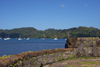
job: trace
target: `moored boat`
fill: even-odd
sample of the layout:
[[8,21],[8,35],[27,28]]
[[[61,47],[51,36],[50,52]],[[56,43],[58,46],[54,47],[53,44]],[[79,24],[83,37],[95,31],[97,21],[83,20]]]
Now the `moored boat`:
[[18,38],[18,40],[22,40],[22,38]]
[[54,40],[58,40],[58,38],[54,38]]
[[31,38],[26,38],[26,40],[29,40]]

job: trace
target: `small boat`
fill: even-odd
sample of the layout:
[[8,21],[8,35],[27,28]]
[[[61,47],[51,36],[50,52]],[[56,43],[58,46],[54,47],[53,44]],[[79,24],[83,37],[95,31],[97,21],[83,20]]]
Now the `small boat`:
[[6,38],[7,40],[11,38],[8,38],[10,37]]
[[26,38],[26,40],[29,40],[31,38]]
[[22,40],[21,35],[20,35],[18,39],[18,40]]
[[4,40],[9,40],[6,38],[4,38]]
[[54,38],[54,40],[58,40],[58,38]]
[[18,38],[18,40],[23,40],[20,38]]
[[41,38],[41,40],[45,40],[45,38]]
[[8,34],[8,37],[4,38],[4,40],[9,40],[10,38]]
[[44,33],[44,38],[41,38],[41,40],[45,40],[46,38],[45,39],[45,35]]
[[0,39],[2,39],[1,37]]
[[8,34],[8,37],[5,39],[9,40],[10,38]]

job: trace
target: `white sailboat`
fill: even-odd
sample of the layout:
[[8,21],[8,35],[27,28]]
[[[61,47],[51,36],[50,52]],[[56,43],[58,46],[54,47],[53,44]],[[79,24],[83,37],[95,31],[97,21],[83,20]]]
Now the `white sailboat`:
[[4,40],[9,40],[10,38],[8,34],[8,37],[4,38]]
[[18,39],[18,40],[22,40],[21,35],[20,36]]
[[66,41],[68,37],[69,39],[70,34],[69,36],[69,32],[67,32],[67,38],[65,39]]
[[29,40],[31,38],[26,38],[26,40]]
[[45,36],[44,34],[44,38],[40,38],[43,40],[45,40]]
[[54,40],[58,40],[58,38],[54,38]]
[[4,40],[9,40],[6,38],[4,38]]
[[40,38],[43,40],[45,40],[45,38]]
[[7,38],[9,40],[10,39],[9,34]]
[[20,38],[18,38],[18,40],[23,40]]
[[10,37],[6,38],[8,40],[11,38],[8,38]]

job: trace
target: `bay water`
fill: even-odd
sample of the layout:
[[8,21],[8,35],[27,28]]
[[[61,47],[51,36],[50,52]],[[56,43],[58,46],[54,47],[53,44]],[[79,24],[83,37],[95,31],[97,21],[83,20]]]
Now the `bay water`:
[[66,40],[64,39],[60,39],[56,40],[52,39],[44,39],[46,40],[38,39],[28,39],[30,40],[24,39],[20,40],[16,39],[10,39],[8,40],[0,39],[0,56],[7,55],[8,55],[16,54],[28,51],[38,51],[48,49],[64,48],[65,46]]

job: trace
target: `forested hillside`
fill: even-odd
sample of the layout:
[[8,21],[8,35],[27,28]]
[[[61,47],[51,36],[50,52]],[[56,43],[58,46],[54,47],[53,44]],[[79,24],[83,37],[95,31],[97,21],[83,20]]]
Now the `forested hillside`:
[[96,28],[90,27],[80,27],[76,28],[64,29],[63,30],[59,29],[47,29],[43,31],[42,30],[38,30],[34,28],[30,27],[26,27],[28,28],[19,28],[8,30],[4,30],[0,29],[0,37],[3,38],[9,37],[12,38],[19,38],[20,35],[22,38],[45,38],[43,37],[48,38],[56,38],[54,37],[60,38],[75,37],[100,37],[100,30]]

